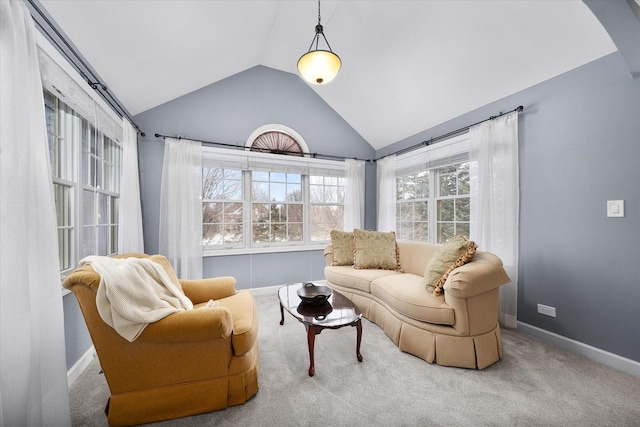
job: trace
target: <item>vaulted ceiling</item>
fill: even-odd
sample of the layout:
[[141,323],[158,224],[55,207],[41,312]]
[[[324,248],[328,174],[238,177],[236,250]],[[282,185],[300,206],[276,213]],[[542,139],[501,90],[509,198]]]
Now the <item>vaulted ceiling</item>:
[[[331,47],[342,59],[343,67],[336,79],[325,86],[309,86],[377,150],[383,147],[511,94],[616,51],[615,45],[603,27],[583,1],[506,0],[352,1],[321,2],[322,24]],[[297,59],[309,49],[318,15],[318,5],[316,1],[68,0],[40,0],[44,7],[132,115],[137,114],[257,65],[261,65],[295,74]]]

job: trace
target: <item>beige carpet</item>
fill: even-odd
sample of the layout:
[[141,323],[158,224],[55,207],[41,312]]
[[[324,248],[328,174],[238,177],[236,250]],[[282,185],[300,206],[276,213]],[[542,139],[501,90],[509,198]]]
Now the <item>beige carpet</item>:
[[[260,325],[260,390],[248,403],[221,411],[153,424],[160,426],[345,426],[640,426],[640,379],[589,360],[513,330],[503,330],[504,359],[484,370],[478,371],[431,365],[411,355],[400,352],[376,325],[368,321],[363,321],[362,364],[355,360],[355,329],[326,330],[316,338],[316,376],[311,378],[307,376],[308,360],[306,334],[303,325],[285,312],[285,324],[281,327],[277,293],[256,295]],[[98,363],[94,361],[71,387],[70,396],[73,424],[79,426],[107,426],[103,410],[109,393]]]

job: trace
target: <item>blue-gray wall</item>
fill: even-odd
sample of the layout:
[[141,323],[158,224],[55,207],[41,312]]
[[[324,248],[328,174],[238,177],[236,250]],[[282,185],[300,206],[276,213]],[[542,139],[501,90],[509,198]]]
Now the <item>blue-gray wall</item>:
[[[154,137],[154,133],[244,146],[251,133],[260,126],[272,123],[283,124],[295,130],[303,137],[311,152],[340,156],[372,159],[375,150],[309,87],[298,76],[262,66],[257,66],[135,116],[134,120],[148,135],[138,140],[143,218],[146,253],[158,252],[159,202],[164,140]],[[239,288],[254,288],[323,278],[324,260],[321,249],[313,251],[206,257],[204,263],[204,276],[232,275],[236,277]],[[375,228],[375,169],[372,163],[367,165],[367,200],[365,228]]]
[[[636,242],[640,239],[640,79],[631,79],[620,54],[614,53],[570,72],[483,107],[376,152],[309,88],[297,76],[262,67],[256,67],[136,116],[135,122],[148,133],[146,138],[139,138],[142,195],[146,252],[156,252],[158,247],[158,213],[163,145],[152,133],[175,135],[242,145],[250,133],[264,123],[282,123],[301,133],[312,151],[338,155],[373,158],[482,120],[501,111],[524,105],[525,111],[520,114],[520,178],[521,200],[518,317],[520,321],[630,359],[640,361],[640,340],[636,325],[640,324],[640,286],[635,269]],[[205,259],[204,275],[236,275],[240,287],[260,287],[322,277],[323,260],[320,251],[211,257]],[[65,297],[65,324],[67,335],[67,358],[69,368],[90,345],[86,331],[72,326],[83,321],[71,294]],[[375,168],[367,165],[366,228],[375,228]],[[624,199],[626,217],[606,219],[606,200]],[[535,306],[539,303],[557,307],[556,319],[537,314]]]
[[[378,151],[379,156],[449,132],[522,105],[526,108],[519,116],[520,192],[520,239],[518,297],[518,320],[525,323],[636,361],[640,361],[640,275],[636,268],[640,227],[640,78],[632,79],[621,54],[615,53],[474,111]],[[606,200],[625,199],[625,218],[606,218]],[[537,313],[537,303],[557,307],[557,318],[550,318]]]

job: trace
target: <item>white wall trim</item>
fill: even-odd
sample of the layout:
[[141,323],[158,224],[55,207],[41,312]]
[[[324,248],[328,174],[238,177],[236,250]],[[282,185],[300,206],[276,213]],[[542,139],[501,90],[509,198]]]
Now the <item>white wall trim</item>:
[[637,377],[640,377],[640,362],[635,361],[571,339],[519,321],[518,323],[517,330],[545,341],[564,349],[578,354],[595,361]]
[[72,387],[71,386],[93,360],[94,357],[96,357],[95,350],[94,346],[91,346],[84,355],[81,356],[78,360],[67,372],[68,387]]
[[[265,287],[251,288],[250,291],[254,296],[265,295],[277,295],[278,291],[280,287],[285,286],[282,284],[280,285],[269,286]],[[313,283],[319,285],[326,285],[327,280],[313,280]]]
[[277,295],[278,291],[278,290],[282,285],[276,285],[274,286],[263,287],[255,288],[251,288],[250,291],[254,296],[263,295]]

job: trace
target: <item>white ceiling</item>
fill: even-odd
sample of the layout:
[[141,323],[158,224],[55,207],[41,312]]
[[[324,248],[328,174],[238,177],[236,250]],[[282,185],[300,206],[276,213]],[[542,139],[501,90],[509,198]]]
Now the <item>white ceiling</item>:
[[[343,60],[342,70],[332,83],[311,87],[366,140],[377,150],[383,147],[615,51],[615,45],[603,27],[581,0],[517,0],[345,1],[322,1],[322,24],[331,47]],[[258,64],[295,74],[297,59],[309,49],[317,20],[317,1],[97,0],[40,0],[44,7],[133,116]]]

